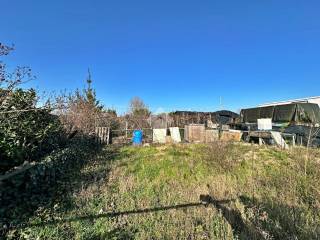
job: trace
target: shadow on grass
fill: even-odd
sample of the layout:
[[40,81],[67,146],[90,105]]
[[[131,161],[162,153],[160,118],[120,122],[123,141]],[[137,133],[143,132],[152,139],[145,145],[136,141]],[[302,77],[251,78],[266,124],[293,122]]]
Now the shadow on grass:
[[59,224],[62,223],[68,223],[77,221],[88,220],[93,220],[101,218],[114,218],[127,215],[137,214],[154,213],[152,212],[166,211],[175,209],[175,210],[188,208],[193,207],[203,206],[203,203],[199,202],[194,203],[180,204],[169,206],[158,207],[133,210],[124,211],[116,212],[109,212],[100,214],[92,215],[87,215],[74,217],[72,218],[49,221],[41,223],[32,224],[28,224],[21,227],[35,227]]
[[[201,201],[207,204],[211,204],[220,211],[222,215],[232,228],[234,233],[241,239],[251,239],[255,240],[262,239],[319,239],[320,233],[320,227],[315,223],[320,219],[319,210],[310,209],[310,206],[305,208],[289,206],[285,204],[280,204],[275,201],[270,201],[266,199],[263,201],[258,201],[247,196],[239,196],[240,202],[244,205],[246,214],[250,214],[244,219],[239,210],[226,206],[222,202],[215,199],[208,195],[201,195],[200,197]],[[309,223],[310,227],[306,227]],[[313,222],[313,228],[312,226],[311,222]]]
[[[63,219],[52,220],[39,223],[29,224],[21,224],[16,226],[16,229],[30,227],[42,227],[59,224],[88,220],[95,220],[101,218],[116,218],[118,217],[136,214],[145,214],[163,211],[177,210],[195,207],[213,207],[219,211],[224,218],[230,225],[233,231],[233,233],[239,237],[239,239],[267,239],[267,233],[273,228],[265,228],[260,224],[254,221],[249,221],[244,219],[239,211],[227,206],[228,204],[235,201],[235,199],[225,200],[217,200],[208,195],[200,195],[200,201],[198,202],[180,204],[150,208],[138,209],[130,210],[126,211],[112,212],[79,216]],[[128,231],[127,236],[124,230],[115,229],[115,230],[108,233],[108,237],[123,235],[124,239],[129,239],[133,231]],[[241,195],[240,200],[247,209],[259,203],[255,201],[251,201],[251,199]],[[279,239],[290,236],[296,236],[296,234],[285,232],[281,235],[277,235],[272,232],[276,240]],[[102,236],[97,236],[98,240]]]
[[[84,159],[77,159],[75,162],[74,159],[70,159],[67,169],[55,171],[53,176],[41,176],[41,178],[37,184],[33,186],[32,179],[27,173],[22,177],[23,181],[21,185],[13,191],[14,195],[1,196],[1,210],[0,214],[1,218],[0,223],[0,237],[5,236],[8,230],[17,228],[16,226],[26,225],[29,219],[36,215],[39,208],[47,209],[50,213],[55,211],[55,204],[59,203],[62,211],[74,207],[72,201],[72,194],[82,188],[86,185],[106,178],[110,170],[107,163],[115,160],[120,148],[112,148],[100,146],[93,144],[83,148],[77,145],[77,149],[85,149],[86,153],[82,155]],[[103,166],[107,166],[92,172],[88,171],[83,174],[81,171],[84,167],[94,164],[101,164],[102,160],[104,162]],[[15,185],[10,183],[5,183],[7,188]],[[18,197],[14,197],[18,194]]]
[[274,239],[319,239],[320,235],[320,228],[318,224],[317,224],[320,218],[320,214],[319,209],[312,208],[311,206],[305,206],[304,208],[301,206],[289,206],[285,204],[280,204],[275,201],[267,200],[262,201],[258,201],[247,196],[240,196],[239,199],[244,205],[246,209],[255,209],[261,212],[264,212],[264,221],[261,220],[261,214],[257,213],[254,219],[252,219],[254,225],[259,226],[260,230],[266,232],[271,233]]
[[211,196],[207,195],[200,195],[200,201],[198,202],[181,204],[166,206],[133,210],[124,211],[116,212],[109,212],[100,214],[92,215],[77,216],[72,218],[64,219],[53,220],[40,223],[32,224],[28,224],[20,227],[22,228],[27,227],[41,227],[58,224],[65,223],[87,220],[93,220],[101,218],[114,218],[127,215],[138,214],[143,214],[164,211],[184,209],[192,207],[207,207],[212,206],[221,211],[221,213],[226,220],[231,226],[236,234],[239,235],[244,233],[248,236],[254,236],[258,239],[263,239],[261,235],[251,227],[246,224],[243,220],[240,213],[235,210],[230,209],[224,206],[224,204],[227,204],[235,200],[214,200]]
[[230,202],[235,200],[229,200],[222,202],[218,200],[216,200],[210,196],[208,195],[200,195],[200,200],[208,205],[210,204],[220,211],[222,215],[232,228],[234,233],[241,238],[250,239],[265,239],[265,238],[261,232],[256,229],[253,225],[243,219],[240,212],[237,210],[228,207],[222,204]]

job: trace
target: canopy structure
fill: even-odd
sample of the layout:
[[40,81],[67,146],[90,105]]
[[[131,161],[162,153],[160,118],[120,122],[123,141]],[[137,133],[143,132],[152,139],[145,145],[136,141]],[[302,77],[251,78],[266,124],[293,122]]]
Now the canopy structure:
[[271,118],[273,123],[280,123],[303,124],[320,124],[320,109],[318,104],[308,103],[293,103],[291,104],[273,106],[261,107],[246,109],[241,110],[240,116],[241,122],[246,123],[257,123],[257,119],[266,118]]
[[183,111],[177,111],[169,113],[169,115],[172,121],[172,126],[177,126],[183,129],[185,125],[196,123],[197,124],[205,124],[207,120],[211,120],[213,123],[222,124],[227,124],[234,123],[237,118],[238,120],[239,116],[238,114],[231,111],[224,110],[213,112],[205,112]]

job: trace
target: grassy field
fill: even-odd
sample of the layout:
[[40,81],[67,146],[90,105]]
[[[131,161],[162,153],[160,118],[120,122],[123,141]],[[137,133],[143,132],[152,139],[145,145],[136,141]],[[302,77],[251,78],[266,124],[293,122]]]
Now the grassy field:
[[215,143],[210,145],[190,144],[137,147],[124,147],[120,149],[110,149],[106,148],[93,159],[80,172],[70,173],[70,182],[61,183],[61,195],[47,206],[41,208],[22,226],[9,231],[7,238],[36,239],[320,239],[320,150],[310,150],[307,155],[306,149],[299,148],[289,151],[282,151],[275,148],[236,143]]

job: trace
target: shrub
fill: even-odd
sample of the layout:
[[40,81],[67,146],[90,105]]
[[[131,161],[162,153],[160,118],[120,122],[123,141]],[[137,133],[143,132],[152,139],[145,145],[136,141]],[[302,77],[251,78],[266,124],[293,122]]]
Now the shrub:
[[40,109],[36,107],[37,97],[35,90],[31,89],[27,90],[17,89],[12,91],[10,95],[6,99],[0,106],[0,172],[3,172],[26,161],[35,161],[59,146],[63,136],[63,130],[59,120],[56,115],[52,115],[48,109]]
[[66,201],[70,184],[65,184],[71,181],[75,175],[79,173],[79,169],[91,158],[98,149],[93,139],[86,138],[81,140],[77,139],[72,140],[65,148],[53,151],[42,159],[38,164],[31,168],[2,182],[0,190],[0,236],[5,235],[9,228],[15,225],[23,224],[30,215],[34,214],[34,211],[44,206],[50,206],[55,201],[57,196],[63,195]]

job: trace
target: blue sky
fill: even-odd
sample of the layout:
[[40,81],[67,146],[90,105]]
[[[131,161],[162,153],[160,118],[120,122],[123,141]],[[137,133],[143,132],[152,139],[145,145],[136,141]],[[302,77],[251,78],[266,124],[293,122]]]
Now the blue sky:
[[31,66],[38,79],[28,85],[47,91],[72,90],[78,87],[83,87],[88,67],[90,67],[98,98],[107,106],[116,108],[121,112],[125,110],[130,98],[139,95],[155,112],[159,107],[166,111],[177,109],[215,110],[220,108],[220,96],[224,108],[234,110],[259,104],[265,102],[301,97],[320,95],[320,16],[320,1],[270,0],[226,0],[222,1],[210,0],[193,1],[183,0],[163,0],[159,1],[141,0],[93,0],[89,1],[61,0],[50,1],[36,0],[0,0],[1,11],[0,22],[0,42],[16,45],[16,51],[5,59],[9,66],[26,65]]

